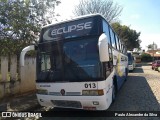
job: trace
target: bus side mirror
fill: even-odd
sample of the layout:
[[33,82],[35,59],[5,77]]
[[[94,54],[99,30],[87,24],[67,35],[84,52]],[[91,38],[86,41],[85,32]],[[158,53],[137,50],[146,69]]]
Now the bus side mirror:
[[33,50],[35,50],[35,45],[31,45],[26,47],[21,51],[20,58],[20,65],[23,66],[24,66],[24,61],[25,55],[28,51]]
[[102,35],[100,36],[98,41],[99,51],[100,60],[101,62],[105,62],[109,61],[109,57],[108,46],[107,36],[103,33],[104,34],[100,34]]

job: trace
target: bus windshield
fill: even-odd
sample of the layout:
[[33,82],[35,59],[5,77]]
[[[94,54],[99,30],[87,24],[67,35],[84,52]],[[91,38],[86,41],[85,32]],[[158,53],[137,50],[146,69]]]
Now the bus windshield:
[[37,81],[41,81],[46,82],[50,81],[54,82],[69,81],[77,82],[78,81],[86,81],[97,80],[101,78],[101,72],[99,56],[98,47],[98,38],[90,38],[88,39],[72,40],[61,43],[56,44],[52,43],[47,43],[48,45],[43,44],[39,45],[40,52],[39,52],[37,64],[38,64]]
[[128,57],[128,61],[132,61],[132,57],[131,53],[127,53]]

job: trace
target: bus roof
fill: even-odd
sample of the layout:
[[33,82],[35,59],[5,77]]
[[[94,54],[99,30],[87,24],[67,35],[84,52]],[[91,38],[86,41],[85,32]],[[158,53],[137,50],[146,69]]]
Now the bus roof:
[[91,14],[80,16],[73,18],[71,18],[71,19],[58,22],[46,25],[47,26],[43,26],[43,28],[45,28],[51,26],[60,24],[69,22],[82,19],[87,18],[98,16],[103,17],[101,18],[105,19],[101,14],[97,13],[98,14]]

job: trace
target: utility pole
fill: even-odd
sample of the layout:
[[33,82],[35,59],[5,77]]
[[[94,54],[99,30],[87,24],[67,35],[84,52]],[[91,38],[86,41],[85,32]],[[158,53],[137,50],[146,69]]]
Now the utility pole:
[[154,60],[154,45],[155,45],[153,41],[152,51],[153,53],[153,62]]

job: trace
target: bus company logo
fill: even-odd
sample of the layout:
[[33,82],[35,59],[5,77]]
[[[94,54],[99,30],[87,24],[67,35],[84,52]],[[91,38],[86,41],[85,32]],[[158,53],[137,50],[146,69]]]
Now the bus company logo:
[[75,31],[78,32],[76,31],[80,31],[90,29],[92,28],[92,22],[90,21],[88,22],[86,22],[72,25],[68,26],[60,27],[62,28],[53,29],[49,29],[43,34],[43,38],[46,40],[53,40],[54,39],[54,35],[55,36],[63,34],[68,33]]
[[65,90],[63,89],[62,88],[60,92],[63,97],[65,94]]

